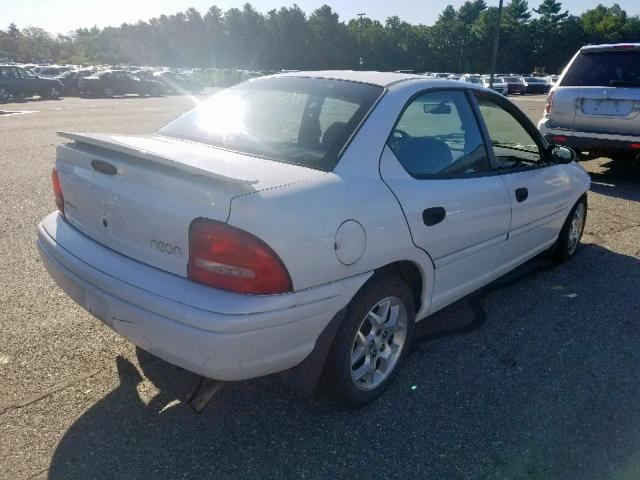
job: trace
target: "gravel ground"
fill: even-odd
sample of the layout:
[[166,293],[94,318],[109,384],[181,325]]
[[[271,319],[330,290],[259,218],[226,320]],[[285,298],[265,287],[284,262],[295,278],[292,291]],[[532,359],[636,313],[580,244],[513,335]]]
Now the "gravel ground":
[[[310,403],[290,394],[277,376],[226,385],[200,415],[185,404],[200,379],[134,348],[75,305],[51,281],[40,263],[34,244],[36,223],[54,208],[49,179],[58,130],[149,133],[192,105],[188,96],[153,99],[130,98],[107,100],[70,99],[5,104],[0,110],[33,112],[0,116],[0,306],[0,479],[172,478],[349,478],[500,479],[640,479],[640,324],[640,167],[601,159],[583,163],[593,177],[584,247],[574,261],[558,266],[541,257],[420,324],[420,336],[404,370],[380,401],[359,410],[350,410],[325,397]],[[543,96],[514,99],[536,121],[544,105]]]

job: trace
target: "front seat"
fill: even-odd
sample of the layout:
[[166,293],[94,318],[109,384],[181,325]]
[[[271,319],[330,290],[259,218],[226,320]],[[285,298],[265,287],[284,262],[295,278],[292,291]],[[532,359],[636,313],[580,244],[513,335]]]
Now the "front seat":
[[450,149],[444,141],[429,137],[413,137],[405,140],[401,142],[398,154],[398,160],[411,175],[421,175],[438,174],[448,167],[453,163],[453,157]]

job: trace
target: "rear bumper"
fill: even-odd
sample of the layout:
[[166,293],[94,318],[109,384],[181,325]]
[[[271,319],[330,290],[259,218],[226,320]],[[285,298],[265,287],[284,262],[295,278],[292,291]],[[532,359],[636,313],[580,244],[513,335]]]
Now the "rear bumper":
[[541,133],[549,143],[566,145],[578,151],[629,152],[636,151],[640,154],[640,149],[636,148],[632,148],[632,145],[640,145],[640,135],[624,135],[611,133],[589,132],[561,128],[550,125],[549,119],[543,119],[538,124],[538,128]]
[[336,313],[345,307],[355,293],[369,277],[370,273],[290,294],[263,296],[250,296],[226,292],[204,286],[129,259],[95,242],[67,224],[58,213],[52,213],[39,225],[37,245],[46,268],[53,279],[76,302],[108,326],[140,347],[167,361],[204,376],[220,380],[239,380],[271,374],[296,366],[311,353],[320,334]]

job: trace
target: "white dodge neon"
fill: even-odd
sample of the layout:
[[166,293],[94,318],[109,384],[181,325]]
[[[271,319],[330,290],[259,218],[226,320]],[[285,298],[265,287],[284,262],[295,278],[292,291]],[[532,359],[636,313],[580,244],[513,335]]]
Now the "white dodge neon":
[[314,358],[338,394],[349,403],[366,403],[382,393],[408,353],[415,323],[540,253],[551,249],[561,261],[575,255],[584,226],[589,178],[566,146],[549,146],[523,113],[502,96],[473,84],[394,73],[329,71],[297,72],[256,79],[218,93],[153,134],[144,136],[62,133],[70,142],[59,145],[52,177],[58,211],[45,217],[38,228],[38,247],[49,273],[69,296],[111,328],[144,349],[172,363],[216,380],[241,380],[288,370]]

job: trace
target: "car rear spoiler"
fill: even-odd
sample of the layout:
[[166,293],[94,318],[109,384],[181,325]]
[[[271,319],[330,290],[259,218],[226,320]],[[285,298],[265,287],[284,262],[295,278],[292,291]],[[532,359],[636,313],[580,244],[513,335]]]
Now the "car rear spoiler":
[[210,146],[155,135],[135,136],[108,134],[80,133],[74,133],[58,131],[59,136],[76,142],[110,150],[144,159],[154,163],[184,170],[191,174],[208,177],[231,182],[250,185],[258,183],[258,179],[249,172],[237,166],[226,158],[237,154],[220,150]]

